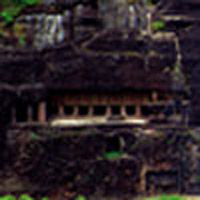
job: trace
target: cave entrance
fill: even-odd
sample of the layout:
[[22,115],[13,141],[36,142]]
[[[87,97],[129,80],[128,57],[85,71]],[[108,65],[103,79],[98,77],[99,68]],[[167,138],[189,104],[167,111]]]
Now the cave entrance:
[[120,152],[121,150],[121,146],[120,137],[116,135],[112,136],[108,136],[106,140],[106,152]]

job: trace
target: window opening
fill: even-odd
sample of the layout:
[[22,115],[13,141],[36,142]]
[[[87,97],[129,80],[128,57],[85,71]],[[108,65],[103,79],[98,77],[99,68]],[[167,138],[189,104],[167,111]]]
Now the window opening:
[[32,117],[33,121],[37,121],[38,119],[38,105],[39,107],[38,103],[36,103],[32,105],[32,115],[33,113]]
[[118,105],[114,105],[116,106],[111,106],[111,111],[112,115],[120,115],[121,113],[121,107]]
[[48,103],[47,106],[47,117],[48,119],[54,116],[58,115],[58,106],[56,104]]
[[132,116],[135,115],[136,111],[136,109],[134,105],[128,105],[125,107],[126,113],[128,116]]
[[12,122],[12,107],[11,106],[7,108],[5,113],[4,114],[4,120],[11,122]]
[[96,116],[104,116],[106,113],[106,106],[102,105],[97,106],[99,105],[95,106],[94,105],[94,109],[93,114]]
[[26,122],[28,118],[28,106],[24,103],[18,103],[16,106],[16,118],[17,122]]
[[87,116],[89,112],[89,107],[87,106],[79,106],[78,113],[80,116]]
[[142,106],[141,107],[141,112],[143,116],[147,117],[153,114],[154,114],[153,111],[152,106],[144,105]]
[[69,105],[65,105],[64,108],[64,114],[68,116],[71,115],[73,115],[74,111],[74,107]]
[[116,136],[109,136],[106,140],[106,152],[119,151],[121,150],[120,138],[119,137],[115,135]]

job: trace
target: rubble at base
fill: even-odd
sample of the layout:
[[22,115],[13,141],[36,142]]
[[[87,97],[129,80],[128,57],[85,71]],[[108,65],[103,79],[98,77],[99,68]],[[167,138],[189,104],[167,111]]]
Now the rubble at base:
[[199,170],[200,156],[199,151],[200,141],[196,134],[199,130],[192,130],[181,128],[140,129],[134,128],[113,128],[109,129],[101,126],[101,128],[89,128],[83,131],[81,135],[79,130],[62,130],[56,129],[54,130],[38,131],[36,136],[34,132],[27,130],[22,130],[18,134],[11,131],[10,134],[14,138],[10,138],[9,156],[13,158],[10,164],[15,172],[26,185],[24,190],[31,194],[41,194],[52,195],[57,191],[63,190],[77,194],[83,194],[90,197],[98,193],[104,196],[115,195],[152,195],[166,193],[199,194],[200,185],[199,178],[200,174]]

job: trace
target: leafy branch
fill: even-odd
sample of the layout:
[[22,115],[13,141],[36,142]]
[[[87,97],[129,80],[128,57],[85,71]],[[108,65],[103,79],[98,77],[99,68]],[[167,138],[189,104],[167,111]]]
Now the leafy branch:
[[12,23],[17,16],[27,7],[34,6],[39,4],[39,0],[3,0],[5,1],[1,1],[0,6],[1,9],[0,16],[5,23],[7,24]]

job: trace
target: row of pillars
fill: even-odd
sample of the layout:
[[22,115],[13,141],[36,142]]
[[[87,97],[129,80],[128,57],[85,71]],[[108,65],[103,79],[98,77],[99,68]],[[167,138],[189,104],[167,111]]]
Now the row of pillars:
[[[33,119],[33,107],[30,105],[28,106],[27,111],[27,120],[23,122],[33,123],[31,122],[46,123],[47,121],[47,109],[46,102],[40,102],[38,105],[37,119],[35,122]],[[135,112],[134,117],[139,118],[141,117],[141,106],[139,105],[138,104],[135,108]],[[18,123],[16,115],[16,109],[14,106],[12,109],[12,124],[14,124]],[[58,110],[58,116],[64,117],[65,116],[64,107],[63,105],[59,105]],[[105,117],[110,117],[114,114],[112,114],[111,106],[107,106],[106,108],[106,112]],[[72,115],[72,117],[76,117],[81,116],[77,113],[79,113],[79,108],[78,106],[74,106],[74,111]],[[120,109],[120,115],[126,117],[127,117],[126,109],[125,106],[121,106]],[[88,115],[86,116],[91,117],[95,115],[93,115],[93,111],[94,111],[92,106],[90,106],[89,109]]]
[[[39,102],[37,109],[37,119],[36,121],[40,123],[46,123],[47,121],[47,107],[46,102],[42,101],[44,102]],[[32,123],[30,122],[34,122],[33,117],[33,107],[30,105],[28,105],[27,114],[27,120],[24,122]],[[142,116],[141,109],[141,104],[139,103],[135,105],[134,104],[135,110],[135,112],[134,117],[139,118],[143,117]],[[65,116],[64,105],[59,104],[58,107],[58,116]],[[12,123],[14,124],[18,122],[17,120],[16,113],[16,109],[14,106],[12,109]],[[126,112],[126,107],[125,105],[121,105],[120,108],[120,115],[126,117],[128,116]],[[105,117],[110,117],[113,115],[112,112],[111,106],[106,106],[106,112]],[[79,108],[78,106],[74,106],[74,111],[72,117],[78,117],[79,115]],[[94,111],[93,106],[89,106],[89,110],[88,115],[90,117],[95,116],[93,115]],[[157,94],[156,92],[152,94],[152,98],[155,103],[157,100]]]
[[[141,117],[141,106],[139,105],[134,106],[135,108],[135,112],[134,116],[137,117]],[[120,106],[120,115],[125,117],[127,116],[126,109],[125,105],[121,105],[123,106]],[[59,105],[58,114],[60,116],[65,116],[64,105]],[[113,115],[112,112],[111,106],[106,106],[106,112],[105,116],[108,117],[112,116]],[[74,106],[74,111],[72,115],[73,117],[77,117],[80,116],[79,113],[79,108],[78,106]],[[94,116],[94,111],[93,106],[89,106],[88,116]]]
[[[46,104],[45,102],[41,102],[38,104],[37,113],[37,119],[36,121],[40,123],[45,123],[47,121],[46,108]],[[28,105],[27,110],[27,121],[24,122],[30,122],[28,123],[34,122],[33,115],[33,107],[30,105]],[[12,107],[11,112],[11,116],[12,124],[16,124],[18,121],[16,113],[16,107]]]

